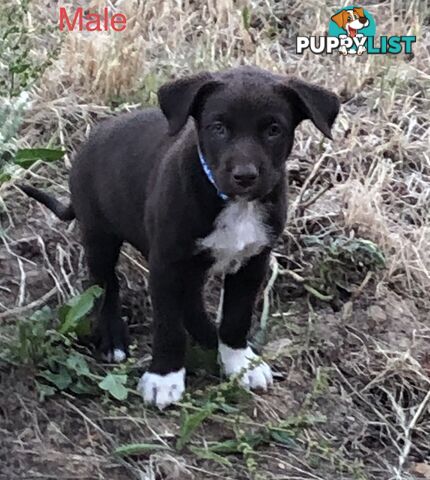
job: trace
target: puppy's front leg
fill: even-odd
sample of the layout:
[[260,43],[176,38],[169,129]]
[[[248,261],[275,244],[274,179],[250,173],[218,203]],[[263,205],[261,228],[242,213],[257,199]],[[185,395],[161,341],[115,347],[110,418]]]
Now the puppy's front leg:
[[251,326],[252,312],[258,292],[266,274],[270,252],[266,250],[260,254],[251,258],[248,263],[235,274],[226,276],[224,287],[223,315],[219,333],[220,340],[219,347],[219,354],[222,367],[226,375],[230,376],[241,373],[240,381],[246,388],[266,390],[273,382],[271,368],[257,356],[247,344],[247,337]]
[[138,387],[146,403],[156,405],[159,409],[163,409],[172,403],[179,401],[185,389],[185,372],[184,363],[185,359],[186,337],[183,320],[184,306],[184,287],[187,281],[185,269],[175,266],[165,266],[160,262],[152,262],[156,265],[150,265],[150,291],[153,310],[153,332],[152,361],[148,370],[141,378]]

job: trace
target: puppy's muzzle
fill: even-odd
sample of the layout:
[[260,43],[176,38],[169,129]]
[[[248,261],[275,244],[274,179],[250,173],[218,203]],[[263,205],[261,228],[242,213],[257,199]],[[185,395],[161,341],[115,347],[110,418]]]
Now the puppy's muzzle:
[[233,168],[232,173],[233,182],[235,186],[241,189],[247,189],[255,185],[258,178],[259,174],[258,170],[256,166],[252,164],[245,165],[237,165]]

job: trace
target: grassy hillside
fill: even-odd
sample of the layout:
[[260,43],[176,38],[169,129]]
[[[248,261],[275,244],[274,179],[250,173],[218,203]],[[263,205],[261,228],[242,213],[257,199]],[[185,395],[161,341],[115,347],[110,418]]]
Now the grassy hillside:
[[[358,59],[334,55],[295,54],[295,35],[326,35],[329,18],[340,5],[292,0],[171,0],[63,1],[71,13],[78,6],[112,4],[128,16],[128,29],[121,33],[62,33],[57,28],[58,4],[56,0],[2,0],[0,10],[0,479],[249,479],[430,479],[430,207],[430,9],[426,1],[385,0],[365,6],[375,17],[378,35],[417,35],[413,55],[364,55]],[[150,359],[151,306],[146,294],[148,273],[144,260],[130,247],[123,250],[119,266],[124,309],[134,339],[133,356],[125,365],[116,367],[95,362],[86,348],[75,341],[78,334],[85,330],[97,290],[86,290],[86,269],[77,225],[60,222],[15,187],[22,178],[63,198],[68,198],[67,175],[75,152],[96,121],[119,112],[156,104],[156,91],[165,80],[200,70],[214,70],[246,63],[300,77],[338,92],[343,107],[333,131],[334,141],[326,140],[309,121],[300,125],[287,167],[289,174],[289,222],[272,258],[270,278],[259,303],[253,340],[273,366],[277,377],[273,390],[263,395],[248,394],[220,377],[212,356],[191,347],[188,360],[188,397],[176,408],[163,413],[144,407],[134,387]],[[207,307],[216,317],[220,282],[215,278],[207,287]]]

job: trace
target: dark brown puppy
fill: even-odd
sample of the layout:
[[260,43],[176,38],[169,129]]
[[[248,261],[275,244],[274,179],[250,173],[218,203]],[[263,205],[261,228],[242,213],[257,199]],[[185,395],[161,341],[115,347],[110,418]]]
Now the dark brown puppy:
[[[141,251],[150,263],[150,289],[154,317],[153,358],[149,370],[143,375],[139,386],[145,401],[163,408],[181,397],[185,387],[184,355],[187,330],[203,346],[219,349],[221,363],[227,375],[242,372],[241,381],[246,387],[266,389],[272,382],[270,367],[263,362],[255,365],[256,356],[246,344],[255,298],[265,275],[271,247],[284,228],[286,216],[286,191],[285,162],[292,148],[295,128],[303,119],[310,119],[327,137],[339,110],[339,101],[335,95],[319,87],[294,79],[290,79],[251,67],[242,67],[218,73],[203,73],[164,85],[159,92],[160,109],[149,109],[119,116],[101,124],[76,156],[70,176],[71,205],[65,208],[50,196],[30,187],[23,187],[24,191],[49,207],[61,218],[69,220],[76,216],[80,223],[90,273],[94,281],[104,287],[105,292],[96,327],[97,345],[101,352],[116,361],[123,360],[128,350],[127,330],[121,319],[115,268],[122,243],[126,240]],[[221,324],[218,332],[207,316],[202,299],[202,289],[207,274],[211,269],[225,274],[224,295]]]

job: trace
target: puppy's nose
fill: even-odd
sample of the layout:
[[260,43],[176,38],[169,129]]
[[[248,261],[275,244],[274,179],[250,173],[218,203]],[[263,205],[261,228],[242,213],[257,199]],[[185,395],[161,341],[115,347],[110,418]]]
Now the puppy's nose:
[[366,25],[367,22],[368,24],[368,19],[365,17],[360,17],[359,20],[361,24]]
[[256,166],[252,164],[246,165],[238,165],[233,168],[232,172],[233,178],[236,184],[241,187],[248,187],[252,186],[255,182],[258,176],[258,171]]

